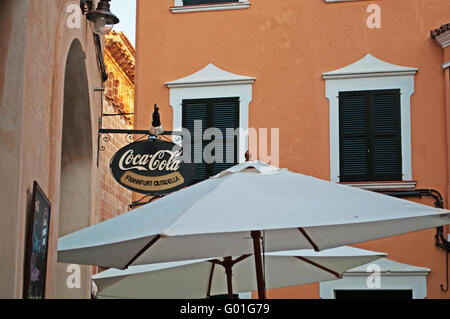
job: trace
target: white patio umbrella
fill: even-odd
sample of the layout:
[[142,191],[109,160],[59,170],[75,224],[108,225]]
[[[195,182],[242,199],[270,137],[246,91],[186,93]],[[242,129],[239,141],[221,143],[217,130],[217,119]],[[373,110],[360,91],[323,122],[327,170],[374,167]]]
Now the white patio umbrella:
[[450,224],[450,212],[428,206],[295,173],[259,162],[248,162],[231,168],[210,179],[171,194],[155,202],[101,223],[60,238],[58,244],[58,262],[94,265],[122,269],[137,265],[186,260],[254,254],[257,270],[259,296],[264,298],[264,283],[262,279],[262,270],[260,238],[264,234],[265,252],[304,249],[321,250]]
[[[98,298],[165,299],[204,298],[216,295],[223,295],[227,293],[231,298],[236,293],[255,291],[257,287],[253,258],[244,258],[231,268],[232,264],[227,264],[227,260],[212,259],[205,259],[137,266],[132,266],[125,270],[110,269],[92,277],[99,289]],[[267,253],[265,257],[266,281],[266,287],[270,289],[340,279],[345,271],[369,263],[386,256],[386,254],[345,246],[318,252],[307,250],[288,251]],[[232,288],[227,281],[232,278]]]

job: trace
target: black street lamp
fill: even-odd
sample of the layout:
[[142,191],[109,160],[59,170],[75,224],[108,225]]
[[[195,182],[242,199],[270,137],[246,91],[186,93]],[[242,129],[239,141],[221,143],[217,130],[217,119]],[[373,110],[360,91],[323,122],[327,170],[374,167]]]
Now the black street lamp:
[[110,0],[100,0],[96,10],[94,10],[94,4],[93,0],[80,0],[80,6],[83,14],[86,14],[87,19],[93,24],[94,32],[100,35],[104,35],[108,33],[112,30],[114,25],[120,22],[119,18],[113,14],[110,10]]

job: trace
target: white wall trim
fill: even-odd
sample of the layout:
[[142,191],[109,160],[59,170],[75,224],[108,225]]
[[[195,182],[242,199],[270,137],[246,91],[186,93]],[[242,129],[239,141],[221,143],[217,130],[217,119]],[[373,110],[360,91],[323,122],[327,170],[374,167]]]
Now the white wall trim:
[[[170,89],[170,104],[173,109],[173,130],[178,131],[182,129],[182,101],[185,99],[199,99],[214,98],[239,97],[240,101],[239,112],[241,133],[239,137],[239,162],[245,162],[245,154],[248,149],[248,135],[245,134],[249,127],[249,107],[252,100],[253,84],[256,79],[252,77],[238,75],[222,70],[211,63],[201,70],[193,74],[175,81],[166,82],[166,86]],[[180,137],[174,137],[174,143],[181,143]]]
[[450,67],[450,61],[443,64],[443,68],[445,71],[445,69]]
[[254,83],[254,80],[213,80],[211,81],[197,81],[189,83],[166,83],[167,87],[171,88],[188,88],[199,87],[216,86],[237,85],[243,85],[250,84],[250,85]]
[[340,171],[339,144],[339,92],[351,91],[396,89],[400,89],[401,99],[401,125],[402,147],[402,158],[403,180],[412,180],[411,147],[411,97],[415,90],[414,85],[414,76],[419,69],[394,65],[380,60],[369,54],[360,60],[346,67],[322,74],[322,76],[325,80],[325,95],[329,101],[330,109],[330,181],[339,182]]
[[447,31],[437,36],[435,40],[445,49],[446,47],[450,46],[450,31]]
[[409,71],[389,72],[378,72],[356,73],[342,74],[332,75],[328,75],[324,74],[323,77],[325,80],[334,79],[349,79],[362,78],[383,77],[404,76],[409,76],[417,74],[417,70],[413,71]]
[[[412,290],[413,295],[413,299],[423,299],[427,297],[427,277],[431,270],[427,268],[413,266],[399,263],[389,259],[383,258],[363,266],[358,267],[348,271],[344,275],[342,279],[320,283],[320,299],[335,299],[335,290]],[[374,276],[373,268],[368,267],[372,265],[377,265],[380,269],[380,284],[379,288],[369,288],[367,283],[369,276]]]
[[417,182],[415,181],[406,181],[402,182],[369,182],[347,183],[341,183],[341,184],[355,187],[367,190],[400,190],[398,189],[407,190],[414,190],[416,186]]
[[246,9],[250,7],[250,2],[246,0],[239,0],[239,2],[231,3],[213,4],[197,5],[183,6],[183,0],[175,0],[174,6],[170,8],[173,13],[180,13],[197,12],[214,11],[231,10],[242,9]]
[[364,78],[377,77],[408,76],[415,75],[419,69],[415,68],[407,67],[395,65],[378,59],[371,54],[367,54],[365,57],[345,67],[322,74],[322,77],[326,80],[341,79]]
[[257,78],[252,77],[239,75],[229,72],[222,70],[211,63],[199,71],[194,73],[190,75],[177,80],[165,83],[167,87],[172,88],[179,88],[200,87],[213,86],[236,85],[242,85],[253,84]]
[[358,1],[362,1],[360,0],[325,0],[326,3],[342,2],[349,2]]

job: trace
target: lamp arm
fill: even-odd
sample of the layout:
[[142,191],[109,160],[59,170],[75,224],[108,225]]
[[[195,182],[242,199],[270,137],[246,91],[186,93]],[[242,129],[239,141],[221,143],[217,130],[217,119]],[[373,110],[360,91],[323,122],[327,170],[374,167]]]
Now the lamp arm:
[[80,0],[80,6],[82,14],[84,15],[89,12],[93,10],[94,8],[94,4],[93,0]]

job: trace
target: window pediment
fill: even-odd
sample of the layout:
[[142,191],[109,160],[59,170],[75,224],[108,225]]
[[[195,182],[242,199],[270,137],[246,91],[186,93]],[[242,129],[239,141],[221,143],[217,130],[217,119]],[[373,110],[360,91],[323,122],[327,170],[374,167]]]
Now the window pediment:
[[167,87],[172,88],[191,87],[214,86],[230,85],[247,84],[253,84],[257,80],[253,77],[244,76],[231,73],[223,70],[211,63],[199,71],[194,73],[190,75],[174,81],[166,82]]
[[354,63],[342,68],[322,74],[323,79],[328,80],[337,79],[371,77],[389,76],[410,75],[415,75],[418,70],[417,68],[407,67],[392,64],[381,60],[377,58],[370,54],[367,54],[365,57]]
[[[249,107],[252,100],[253,83],[257,80],[253,77],[240,75],[225,71],[211,63],[202,69],[192,74],[174,81],[164,83],[170,90],[170,104],[173,109],[173,130],[177,131],[182,129],[183,115],[183,100],[204,99],[226,98],[237,97],[239,100],[239,127],[242,130],[239,137],[239,162],[245,162],[245,153],[248,149],[248,137],[245,132],[249,127]],[[174,143],[181,143],[181,139],[174,137]]]
[[184,13],[195,12],[216,11],[233,10],[242,9],[246,9],[250,7],[250,2],[246,0],[241,0],[234,2],[215,3],[213,2],[207,4],[191,5],[186,5],[183,0],[175,0],[174,6],[170,8],[173,13]]

